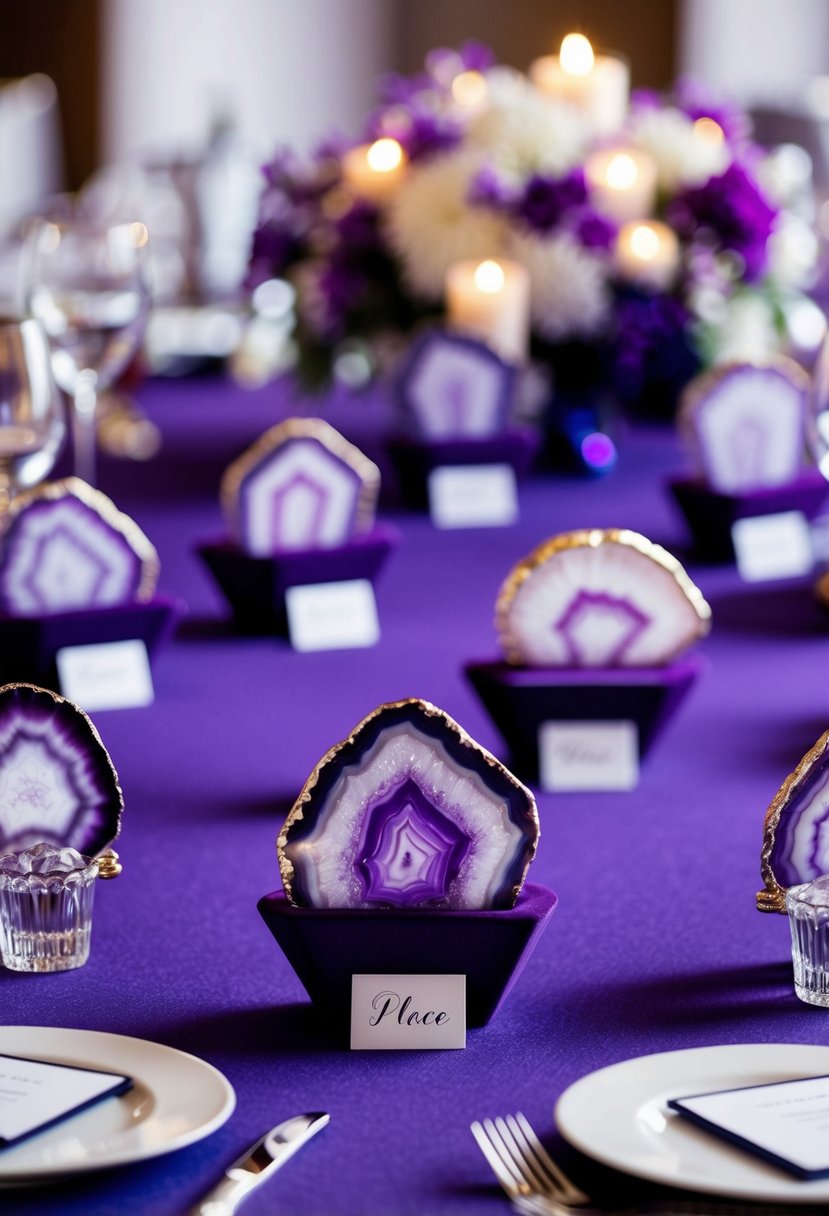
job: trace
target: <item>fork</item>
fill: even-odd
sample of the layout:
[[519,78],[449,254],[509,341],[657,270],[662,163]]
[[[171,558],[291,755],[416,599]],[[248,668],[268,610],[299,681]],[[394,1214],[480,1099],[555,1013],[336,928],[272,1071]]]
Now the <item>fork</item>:
[[589,1196],[572,1182],[545,1150],[525,1116],[519,1112],[514,1115],[473,1122],[470,1126],[475,1139],[516,1212],[524,1216],[607,1216],[611,1213],[629,1216],[781,1216],[786,1212],[802,1216],[803,1207],[771,1205],[737,1201],[674,1200],[669,1197],[662,1200],[649,1200],[639,1204],[608,1206],[598,1210]]

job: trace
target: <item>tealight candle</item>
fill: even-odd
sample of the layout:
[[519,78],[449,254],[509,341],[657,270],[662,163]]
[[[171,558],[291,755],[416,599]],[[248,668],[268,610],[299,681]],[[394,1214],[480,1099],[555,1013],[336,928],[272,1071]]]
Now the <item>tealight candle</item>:
[[618,222],[644,218],[651,214],[656,197],[657,169],[654,160],[646,153],[633,148],[618,147],[596,150],[585,161],[585,173],[593,203],[602,214]]
[[552,98],[579,108],[586,116],[594,133],[600,135],[613,134],[621,128],[627,115],[630,75],[627,63],[619,57],[610,55],[595,55],[588,39],[582,34],[568,34],[562,43],[559,55],[541,56],[530,65],[529,74],[537,88]]
[[621,227],[617,240],[615,252],[617,269],[621,277],[639,285],[654,290],[664,290],[672,285],[679,267],[679,244],[675,233],[665,224],[658,221],[639,222],[631,221]]
[[453,330],[467,334],[487,344],[505,361],[518,363],[526,359],[529,329],[530,284],[528,272],[524,266],[513,261],[488,259],[483,261],[465,260],[450,265],[446,279],[446,312],[448,325]]
[[354,193],[373,202],[380,203],[387,201],[396,191],[405,172],[406,162],[405,153],[397,140],[389,137],[384,137],[369,145],[359,145],[347,151],[342,158],[342,171],[344,184]]

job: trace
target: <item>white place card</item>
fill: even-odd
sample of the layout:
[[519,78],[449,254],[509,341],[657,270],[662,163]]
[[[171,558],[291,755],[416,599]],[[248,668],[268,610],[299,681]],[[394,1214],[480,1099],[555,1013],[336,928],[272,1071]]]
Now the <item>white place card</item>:
[[443,529],[483,526],[510,526],[520,517],[516,479],[513,468],[505,463],[492,465],[440,466],[432,470],[427,481],[431,519],[436,527]]
[[287,589],[285,595],[290,640],[295,649],[303,652],[333,649],[371,647],[380,639],[380,627],[373,587],[369,580],[357,579],[345,581],[294,586]]
[[707,1130],[804,1179],[829,1177],[829,1076],[819,1076],[676,1098],[668,1102],[669,1107]]
[[132,1086],[132,1080],[124,1075],[5,1055],[0,1055],[0,1149],[45,1128],[73,1114],[106,1097],[124,1092]]
[[88,712],[113,709],[143,707],[153,703],[154,693],[149,660],[145,643],[140,639],[66,647],[57,652],[56,662],[62,694]]
[[576,791],[625,791],[634,789],[638,783],[639,771],[638,730],[635,722],[628,720],[611,721],[547,721],[539,729],[539,776],[542,789],[551,792]]
[[788,511],[771,515],[745,518],[735,521],[732,527],[732,540],[739,573],[745,581],[752,582],[799,577],[811,573],[814,563],[814,554],[809,526],[805,517],[800,511]]
[[351,1050],[414,1050],[459,1049],[466,1047],[466,976],[454,974],[356,974],[352,977]]

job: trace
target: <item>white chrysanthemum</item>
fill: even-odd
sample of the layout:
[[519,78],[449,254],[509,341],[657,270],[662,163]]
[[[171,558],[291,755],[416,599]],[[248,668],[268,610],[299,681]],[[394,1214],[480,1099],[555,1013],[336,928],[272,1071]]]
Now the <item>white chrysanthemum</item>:
[[520,179],[536,171],[559,175],[580,162],[586,149],[589,133],[583,117],[574,108],[558,103],[538,90],[521,73],[508,69],[496,69],[487,74],[488,104],[472,120],[468,133],[469,143],[486,151],[489,160],[504,174]]
[[472,180],[481,166],[479,155],[465,151],[447,154],[410,168],[388,211],[387,230],[390,244],[401,260],[408,287],[415,294],[430,300],[442,299],[447,269],[452,263],[460,259],[490,257],[502,250],[505,221],[488,208],[472,206],[467,200]]
[[817,265],[819,250],[818,238],[810,224],[802,217],[790,212],[781,212],[768,243],[769,269],[772,276],[778,283],[792,287],[799,287],[809,283]]
[[609,267],[605,256],[587,250],[570,234],[560,233],[548,238],[532,235],[515,236],[509,253],[528,268],[531,285],[531,313],[534,330],[542,337],[554,341],[572,337],[593,338],[605,328],[611,313],[611,298],[608,282]]
[[656,163],[659,187],[671,193],[684,186],[700,184],[723,172],[730,162],[730,151],[725,141],[717,142],[700,137],[695,130],[693,121],[678,109],[669,107],[662,109],[644,108],[634,116],[631,126],[631,135],[635,144],[650,155]]

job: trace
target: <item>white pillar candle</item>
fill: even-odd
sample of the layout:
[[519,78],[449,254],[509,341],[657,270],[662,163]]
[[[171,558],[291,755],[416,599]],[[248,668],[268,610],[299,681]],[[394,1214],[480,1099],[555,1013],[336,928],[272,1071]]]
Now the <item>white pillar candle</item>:
[[585,174],[593,203],[602,214],[620,223],[630,220],[646,218],[652,213],[656,195],[657,169],[655,161],[646,153],[630,147],[602,148],[590,154],[585,163]]
[[675,233],[665,224],[658,221],[630,221],[621,228],[618,235],[615,252],[617,271],[622,278],[651,290],[666,290],[672,286],[679,268],[680,254],[678,240]]
[[530,281],[528,272],[524,266],[513,261],[501,260],[464,260],[450,265],[446,279],[446,314],[449,327],[486,343],[506,362],[520,363],[526,358],[529,332]]
[[385,136],[370,145],[360,145],[346,151],[342,159],[342,172],[344,185],[354,194],[379,204],[391,198],[398,188],[406,169],[406,158],[399,141]]
[[530,77],[538,89],[556,100],[572,105],[583,112],[593,132],[597,135],[610,135],[620,130],[627,115],[630,84],[630,75],[627,63],[616,55],[595,55],[588,39],[581,34],[568,34],[563,41],[559,55],[543,56],[533,62],[529,70]]

